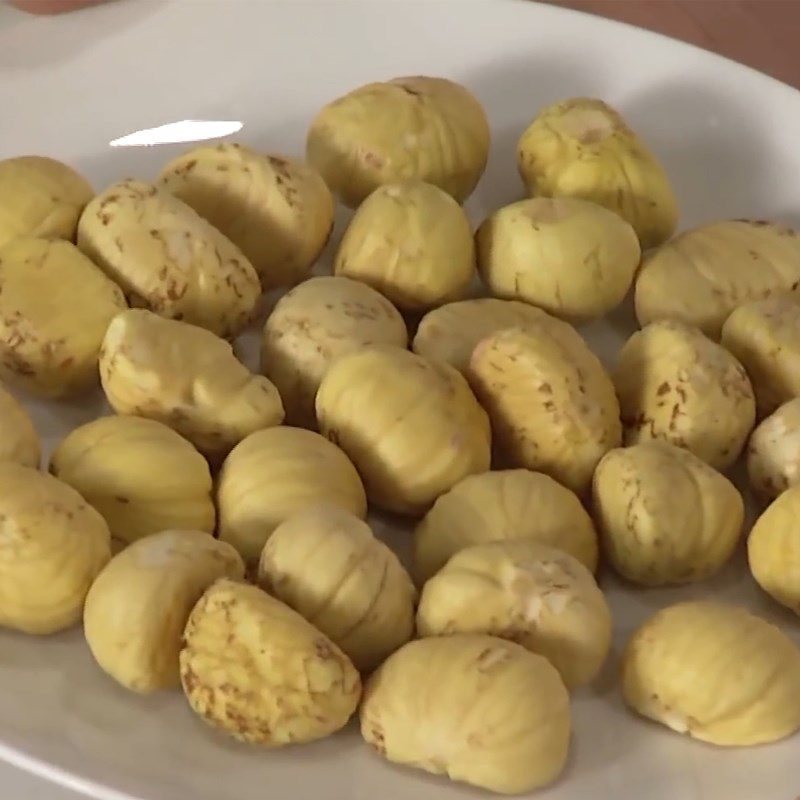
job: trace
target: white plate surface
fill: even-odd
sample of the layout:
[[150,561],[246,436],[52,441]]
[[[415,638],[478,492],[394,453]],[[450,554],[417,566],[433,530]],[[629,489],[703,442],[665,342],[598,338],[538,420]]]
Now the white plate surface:
[[[476,223],[491,209],[522,196],[513,154],[517,137],[540,105],[577,94],[598,95],[617,105],[662,158],[678,190],[684,226],[727,216],[772,217],[795,223],[800,217],[800,94],[766,77],[697,49],[622,25],[521,0],[396,2],[261,2],[241,0],[125,0],[60,18],[37,19],[0,7],[0,158],[29,152],[47,154],[73,163],[100,187],[124,175],[152,178],[181,145],[110,149],[108,142],[135,131],[183,119],[238,120],[244,124],[238,138],[263,149],[301,155],[308,121],[325,102],[361,83],[406,74],[439,74],[465,82],[486,105],[495,139],[489,167],[468,208]],[[359,739],[354,729],[317,744],[268,753],[231,742],[195,720],[179,693],[140,699],[118,688],[96,668],[78,630],[44,640],[0,632],[0,757],[103,800],[252,800],[318,797],[327,800],[442,800],[483,796],[478,792],[383,763]],[[616,619],[616,651],[600,680],[574,697],[574,749],[562,780],[536,797],[550,800],[794,800],[800,793],[800,737],[762,748],[726,751],[691,741],[627,714],[614,684],[618,649],[633,627],[656,608],[684,597],[711,596],[748,603],[800,640],[798,618],[783,613],[756,592],[741,554],[720,578],[688,589],[631,593],[603,574]],[[99,400],[65,408],[32,403],[37,425],[53,441],[103,409]],[[586,332],[600,356],[610,359],[632,322],[625,311]],[[403,532],[386,532],[400,543]]]

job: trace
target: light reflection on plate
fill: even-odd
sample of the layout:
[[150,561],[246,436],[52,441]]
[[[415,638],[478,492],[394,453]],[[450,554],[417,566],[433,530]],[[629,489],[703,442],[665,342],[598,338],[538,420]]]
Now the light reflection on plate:
[[152,128],[142,129],[112,140],[109,144],[113,147],[148,146],[165,144],[204,141],[211,139],[219,138],[239,132],[243,126],[243,122],[230,120],[181,120]]

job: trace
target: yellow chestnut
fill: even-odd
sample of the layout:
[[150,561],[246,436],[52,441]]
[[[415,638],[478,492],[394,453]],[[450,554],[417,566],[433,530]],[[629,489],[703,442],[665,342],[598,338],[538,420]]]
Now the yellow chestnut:
[[31,468],[9,462],[0,465],[0,625],[32,634],[50,634],[70,627],[80,620],[85,598],[92,582],[111,556],[109,529],[102,517],[71,487],[53,477]]
[[350,207],[356,207],[378,186],[400,180],[420,179],[438,186],[461,202],[471,194],[484,170],[488,156],[490,133],[487,117],[478,100],[462,85],[442,78],[415,76],[364,85],[333,101],[323,108],[315,118],[308,132],[306,150],[307,159],[322,175],[329,187]]
[[0,161],[0,247],[17,238],[26,237],[58,238],[68,240],[74,240],[78,220],[83,209],[93,196],[93,189],[84,178],[67,165],[51,158],[39,156],[21,156]]
[[526,301],[562,318],[581,321],[603,316],[622,302],[632,282],[641,254],[640,246],[634,230],[625,220],[602,206],[579,199],[536,197],[511,204],[496,211],[480,226],[476,236],[479,272],[492,294],[498,297]]
[[518,145],[518,162],[520,173],[530,193],[547,197],[570,197],[593,201],[615,212],[632,225],[644,249],[660,244],[672,235],[677,225],[678,212],[676,198],[667,176],[659,162],[617,111],[599,99],[573,98],[542,109],[520,138]]
[[800,727],[800,650],[780,629],[742,608],[713,602],[689,601],[670,606],[657,612],[632,635],[623,654],[622,685],[624,699],[633,710],[678,732],[709,743],[726,746],[745,746],[770,742],[789,736]]
[[369,500],[385,510],[408,514],[423,514],[438,497],[467,475],[487,470],[490,462],[490,432],[488,419],[463,377],[447,364],[428,360],[400,348],[375,345],[339,358],[329,369],[322,382],[316,398],[316,411],[321,432],[340,446],[350,457],[363,478]]
[[50,472],[75,489],[103,515],[113,535],[119,542],[127,544],[148,535],[169,529],[183,529],[213,532],[215,527],[215,510],[212,498],[212,481],[208,463],[191,444],[170,428],[156,421],[132,416],[102,417],[73,430],[55,447],[50,462]]
[[745,369],[726,349],[708,338],[698,329],[678,321],[662,320],[651,324],[633,334],[620,351],[614,378],[627,445],[654,440],[665,441],[688,450],[718,470],[724,470],[737,460],[755,423],[755,397]]
[[547,660],[517,644],[486,635],[460,634],[426,638],[408,643],[390,657],[367,681],[360,711],[361,735],[385,759],[504,794],[523,794],[553,782],[563,770],[569,750],[570,724],[569,696],[555,668]]
[[77,239],[79,248],[104,270],[126,293],[132,306],[143,306],[163,316],[196,324],[226,338],[237,335],[250,320],[260,293],[258,274],[237,246],[187,205],[164,189],[137,180],[125,180],[111,186],[88,204],[80,219]]
[[360,674],[336,645],[294,611],[257,587],[223,578],[213,584],[202,596],[191,612],[184,634],[184,644],[179,656],[182,685],[190,706],[204,721],[241,741],[271,747],[312,741],[330,735],[344,726],[355,710],[361,694]]
[[792,486],[777,497],[761,515],[753,526],[747,541],[749,565],[754,578],[761,588],[778,602],[800,615],[800,488]]
[[696,326],[712,339],[719,339],[722,325],[731,313],[740,305],[798,289],[800,285],[800,240],[794,230],[780,224],[753,220],[728,220],[702,226],[685,232],[644,257],[636,280],[635,297],[636,316],[642,326],[661,319],[675,319]]
[[593,481],[594,508],[604,550],[613,567],[628,580],[647,586],[682,583],[701,580],[715,574],[731,556],[740,538],[744,513],[743,499],[735,486],[723,475],[688,451],[660,441],[652,441],[609,451],[598,464]]
[[796,398],[783,404],[757,426],[751,435],[747,449],[747,470],[751,488],[761,500],[771,501],[787,489],[800,481],[800,398]]
[[741,305],[728,317],[722,328],[721,342],[742,364],[750,377],[755,393],[758,413],[762,416],[772,413],[778,406],[800,394],[800,296],[778,295],[770,298]]
[[451,635],[457,633],[484,633],[511,640],[547,658],[558,671],[567,688],[573,688],[592,681],[605,661],[611,642],[611,612],[589,569],[569,554],[533,541],[506,541],[471,546],[459,551],[423,587],[417,612],[417,629],[420,636]]
[[277,527],[266,543],[259,562],[258,582],[261,587],[294,609],[337,644],[359,670],[369,671],[376,667],[392,652],[413,637],[416,591],[410,578],[394,553],[374,536],[367,522],[341,508],[323,505],[312,507],[292,516]]
[[209,331],[187,323],[165,319],[144,309],[131,309],[116,316],[108,327],[103,341],[100,360],[100,376],[107,399],[115,412],[154,419],[171,427],[190,441],[201,451],[214,458],[222,457],[237,443],[254,431],[282,423],[284,413],[279,392],[266,377],[252,374],[237,358],[230,344]]
[[37,238],[18,238],[0,250],[0,376],[40,396],[54,398],[78,393],[97,385],[98,356],[103,336],[111,318],[127,307],[122,290],[70,242]]
[[201,145],[168,162],[160,175],[159,184],[192,208],[238,246],[257,271],[264,290],[296,283],[307,274],[325,246],[333,226],[334,205],[332,196],[321,176],[311,167],[301,161],[283,156],[263,154],[238,143],[224,142],[214,145]]
[[27,411],[6,388],[0,385],[0,462],[12,462],[31,467],[38,468],[41,458],[41,444],[39,436]]
[[102,669],[121,685],[135,692],[146,693],[180,686],[179,659],[183,632],[191,610],[208,586],[221,577],[244,578],[244,564],[235,549],[205,532],[166,530],[140,539],[113,557],[94,581],[87,596],[83,614],[85,637],[95,659]]
[[502,330],[483,339],[472,353],[468,374],[477,396],[489,413],[493,435],[503,457],[509,464],[547,473],[578,494],[588,488],[596,464],[608,450],[619,445],[621,437],[619,408],[612,383],[600,362],[577,332],[569,325],[549,318],[546,322]]
[[598,554],[597,535],[591,518],[576,495],[548,475],[523,469],[486,472],[466,477],[439,497],[417,526],[414,533],[414,575],[420,585],[442,568],[452,556],[466,547],[497,541],[529,540],[560,549],[577,559],[592,572],[596,569]]
[[343,236],[335,260],[335,274],[360,280],[378,290],[402,310],[413,311],[427,308],[460,298],[466,293],[475,271],[475,253],[470,223],[464,211],[453,198],[437,186],[420,181],[381,185],[360,205]]

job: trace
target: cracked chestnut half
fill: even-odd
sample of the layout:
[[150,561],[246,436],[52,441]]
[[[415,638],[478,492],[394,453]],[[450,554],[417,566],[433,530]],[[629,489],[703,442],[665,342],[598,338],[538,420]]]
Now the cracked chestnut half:
[[[427,313],[419,323],[412,345],[414,352],[428,359],[444,361],[463,373],[467,372],[470,358],[476,345],[489,335],[510,327],[523,327],[528,323],[545,325],[552,317],[540,309],[523,302],[490,298],[478,298],[448,303]],[[561,323],[555,321],[556,327]]]
[[277,527],[291,516],[313,505],[322,504],[342,508],[362,518],[366,513],[366,499],[363,485],[356,469],[342,450],[319,434],[304,429],[278,426],[253,433],[237,445],[224,461],[217,480],[217,501],[219,512],[219,537],[236,547],[248,563],[257,564],[264,545]]
[[92,582],[111,556],[109,529],[102,517],[71,487],[51,476],[18,464],[2,463],[0,467],[0,626],[34,634],[50,634],[70,627],[80,620],[85,598]]
[[793,486],[778,496],[757,520],[748,537],[748,561],[753,576],[762,589],[778,602],[800,616],[800,487]]
[[17,238],[26,237],[58,238],[70,241],[74,240],[79,217],[94,193],[88,182],[70,167],[56,160],[40,156],[23,156],[0,160],[0,247]]
[[445,363],[428,360],[397,347],[373,346],[340,358],[330,367],[321,384],[316,399],[316,411],[321,432],[344,449],[362,475],[369,500],[385,510],[411,515],[424,513],[438,497],[467,475],[487,471],[490,463],[490,431],[488,419],[462,375]]
[[322,175],[329,187],[349,206],[355,208],[378,186],[404,180],[419,179],[440,187],[460,203],[470,195],[484,171],[490,144],[490,130],[486,114],[477,99],[463,86],[443,78],[416,76],[369,84],[356,89],[325,106],[315,118],[308,133],[306,149],[307,159]]
[[259,274],[264,290],[296,283],[306,275],[324,248],[333,227],[334,215],[333,198],[322,177],[312,168],[301,161],[283,156],[263,154],[237,143],[223,142],[219,144],[196,147],[168,163],[161,173],[159,184],[192,208],[238,246]]
[[723,324],[721,342],[742,363],[750,378],[755,392],[758,413],[762,416],[772,413],[779,405],[800,395],[800,296],[783,295],[740,305]]
[[75,489],[103,515],[115,539],[126,544],[154,533],[169,529],[183,529],[213,532],[215,527],[215,510],[212,498],[212,481],[208,463],[192,445],[172,429],[156,421],[132,416],[102,417],[73,430],[55,448],[50,461],[50,472]]
[[244,563],[234,548],[204,532],[169,530],[142,538],[114,556],[95,580],[87,596],[83,614],[84,630],[87,643],[100,667],[121,685],[135,692],[146,693],[180,686],[178,655],[181,648],[183,632],[190,612],[208,586],[221,577],[244,578]]
[[96,385],[98,357],[103,336],[111,319],[127,306],[121,289],[70,242],[35,238],[18,238],[0,250],[0,374],[6,380],[42,397],[57,398],[82,392]]
[[751,488],[762,501],[771,501],[791,486],[800,482],[800,398],[796,398],[783,404],[757,426],[751,435],[747,450],[747,470]]
[[335,260],[335,272],[364,282],[379,291],[403,311],[416,311],[461,298],[466,294],[475,272],[475,251],[470,224],[465,212],[453,198],[437,186],[419,180],[380,186],[364,201],[354,215],[341,241]]
[[295,287],[278,301],[264,326],[261,351],[261,371],[277,386],[285,406],[287,423],[312,429],[316,429],[315,397],[322,379],[331,363],[338,357],[373,344],[387,344],[405,348],[408,340],[406,325],[399,311],[382,295],[363,283],[345,277],[322,276],[312,278]]
[[620,405],[626,445],[653,440],[665,441],[688,450],[720,471],[735,463],[755,423],[755,397],[745,369],[726,349],[709,339],[698,329],[677,321],[665,320],[652,323],[631,336],[620,352],[613,376]]
[[143,182],[129,179],[113,185],[90,202],[81,216],[77,237],[78,247],[123,288],[132,306],[143,306],[165,317],[182,320],[205,328],[226,338],[231,338],[240,332],[250,320],[261,291],[257,273],[238,247],[186,204],[165,190]]
[[462,633],[484,633],[511,640],[544,657],[558,670],[566,686],[572,688],[588,683],[595,677],[605,661],[611,642],[611,612],[589,569],[569,554],[533,541],[512,541],[475,545],[461,550],[435,575],[424,584],[417,613],[417,630],[421,637]]
[[605,452],[619,445],[621,436],[619,408],[612,383],[600,362],[577,332],[569,324],[549,318],[539,323],[528,323],[523,327],[506,329],[490,335],[476,346],[470,361],[468,376],[478,398],[489,413],[494,438],[502,458],[512,465],[547,473],[575,492],[581,493],[588,488],[595,466]]
[[38,468],[41,458],[41,441],[27,410],[19,403],[15,397],[0,384],[0,462],[12,462],[31,467]]
[[355,710],[360,698],[361,684],[359,673],[340,649],[296,612],[257,587],[223,578],[214,583],[202,596],[191,612],[184,634],[184,644],[179,656],[182,685],[190,706],[204,721],[241,741],[270,747],[307,742],[330,735],[344,726]]
[[743,523],[744,505],[740,493],[729,480],[692,453],[664,442],[652,441],[610,451],[599,463],[593,479],[593,497],[595,513],[605,554],[616,571],[629,580],[645,586],[686,583],[701,580],[715,574],[731,556],[740,538]]
[[602,316],[622,302],[632,282],[641,254],[639,242],[631,225],[616,214],[597,204],[573,198],[535,197],[508,205],[496,211],[483,222],[476,235],[479,272],[492,294],[500,298],[522,300],[542,308],[555,316],[575,321],[585,321]]
[[531,194],[549,197],[571,197],[592,201],[615,212],[632,225],[644,249],[660,244],[672,235],[677,225],[678,213],[676,198],[666,174],[659,162],[617,111],[599,99],[575,98],[542,109],[518,142],[518,163],[521,176]]
[[568,693],[556,669],[543,657],[532,653],[518,644],[487,635],[458,634],[411,641],[395,653],[368,679],[360,712],[361,733],[366,742],[389,761],[413,767],[502,794],[523,794],[553,782],[563,770],[568,754],[571,724]]
[[165,319],[144,309],[131,309],[116,316],[108,327],[103,341],[99,366],[102,385],[109,403],[117,413],[146,417],[168,425],[193,443],[199,450],[215,460],[223,456],[237,443],[254,431],[280,424],[284,416],[283,405],[277,389],[267,378],[252,373],[237,359],[230,344],[207,330],[187,323]]
[[623,654],[622,687],[625,700],[633,710],[680,733],[717,745],[740,746],[763,744],[787,737],[800,728],[800,650],[780,629],[742,608],[711,602],[688,601],[676,604],[657,612],[633,634]]
[[750,220],[730,220],[702,226],[683,233],[653,252],[646,254],[636,280],[635,297],[636,316],[642,326],[660,319],[676,319],[696,326],[713,339],[718,339],[725,319],[740,305],[797,289],[800,284],[800,239],[793,229],[774,223]]
[[414,533],[414,577],[420,585],[442,568],[452,556],[466,547],[497,541],[530,540],[560,549],[574,557],[593,572],[597,567],[598,547],[597,538],[592,520],[577,496],[548,475],[523,469],[492,471],[466,477],[437,499],[433,506],[417,526]]
[[322,505],[300,512],[278,526],[268,540],[261,555],[257,580],[261,587],[294,609],[337,644],[359,670],[370,671],[414,635],[414,609],[416,591],[410,578],[391,549],[375,537],[367,523],[346,510]]

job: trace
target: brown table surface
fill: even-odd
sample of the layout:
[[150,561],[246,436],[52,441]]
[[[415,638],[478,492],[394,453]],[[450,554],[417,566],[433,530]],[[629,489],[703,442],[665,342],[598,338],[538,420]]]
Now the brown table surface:
[[658,31],[716,52],[760,70],[800,89],[800,0],[553,0],[557,4],[594,13]]

